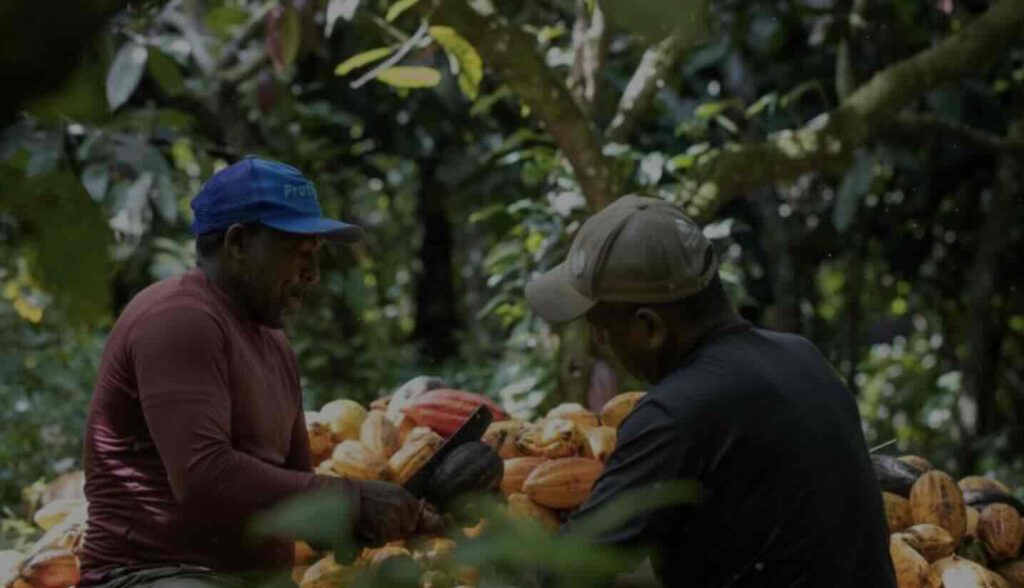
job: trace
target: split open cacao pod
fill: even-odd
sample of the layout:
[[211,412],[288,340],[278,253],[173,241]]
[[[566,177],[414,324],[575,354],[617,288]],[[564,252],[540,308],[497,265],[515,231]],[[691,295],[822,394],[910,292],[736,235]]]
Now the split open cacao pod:
[[401,444],[397,428],[381,411],[371,411],[361,426],[359,441],[382,460],[387,460],[397,451]]
[[356,480],[387,480],[389,476],[387,462],[371,451],[360,442],[352,440],[347,440],[335,447],[331,460],[333,470],[341,477]]
[[574,422],[564,419],[542,419],[523,428],[517,436],[515,444],[517,449],[525,455],[552,458],[575,456],[580,455],[586,442],[586,438]]
[[547,413],[546,418],[550,419],[559,418],[565,419],[574,422],[582,432],[586,433],[593,428],[600,425],[598,416],[578,403],[564,403],[553,408]]

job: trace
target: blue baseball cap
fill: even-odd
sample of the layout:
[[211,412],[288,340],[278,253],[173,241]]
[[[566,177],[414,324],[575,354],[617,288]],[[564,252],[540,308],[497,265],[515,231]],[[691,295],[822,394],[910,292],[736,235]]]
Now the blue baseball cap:
[[194,216],[192,231],[195,235],[224,230],[237,223],[258,223],[284,232],[307,235],[317,235],[333,241],[356,242],[363,237],[363,229],[359,226],[324,217],[313,184],[295,168],[282,163],[249,156],[213,175],[202,187],[191,203]]

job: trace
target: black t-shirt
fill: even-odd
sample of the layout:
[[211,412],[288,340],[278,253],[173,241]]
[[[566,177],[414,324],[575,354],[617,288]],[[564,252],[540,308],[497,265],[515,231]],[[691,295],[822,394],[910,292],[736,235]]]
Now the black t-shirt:
[[587,502],[573,515],[565,532],[627,491],[670,480],[696,479],[705,493],[699,506],[678,506],[646,513],[600,537],[603,544],[648,548],[657,575],[667,587],[721,587],[896,588],[880,490],[873,472],[855,400],[814,344],[799,336],[763,331],[744,324],[713,332],[688,358],[685,365],[654,386],[619,427],[617,446]]

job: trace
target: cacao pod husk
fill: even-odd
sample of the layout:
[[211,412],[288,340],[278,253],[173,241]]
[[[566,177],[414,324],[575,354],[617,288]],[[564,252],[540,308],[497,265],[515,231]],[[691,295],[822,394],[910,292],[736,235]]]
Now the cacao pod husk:
[[898,460],[910,465],[917,469],[922,473],[936,469],[935,468],[932,463],[923,457],[915,455],[906,455],[898,457]]
[[965,536],[972,537],[977,537],[977,526],[980,516],[980,512],[975,508],[971,506],[965,506],[966,526]]
[[617,429],[606,426],[600,426],[592,429],[586,433],[587,443],[584,447],[584,457],[592,458],[604,463],[616,447]]
[[983,476],[971,475],[960,479],[957,483],[962,492],[978,491],[999,492],[1006,494],[1012,494],[1011,489],[1005,484],[997,480]]
[[553,458],[576,456],[580,455],[586,443],[586,438],[574,422],[563,419],[542,419],[523,428],[517,436],[515,443],[516,448],[523,454],[530,456]]
[[921,475],[911,489],[910,498],[911,514],[915,524],[934,524],[940,526],[950,533],[954,541],[958,544],[966,533],[966,512],[962,494],[951,477],[942,471],[934,470]]
[[996,566],[994,571],[1010,584],[1011,588],[1024,588],[1024,559],[1018,559],[1010,561],[1004,562]]
[[515,443],[516,438],[519,433],[526,425],[523,421],[512,419],[491,423],[482,438],[482,441],[494,447],[502,459],[508,459],[522,456],[522,453],[516,448]]
[[872,454],[871,458],[876,477],[882,490],[908,498],[912,487],[920,476],[922,472],[912,465],[891,456],[876,454]]
[[936,525],[926,524],[920,524],[909,527],[898,534],[904,541],[908,545],[916,551],[928,561],[932,562],[953,555],[956,549],[956,545],[951,536],[945,529]]
[[898,495],[888,492],[883,492],[883,498],[886,521],[889,533],[895,533],[903,530],[909,527],[913,524],[909,500]]
[[[407,441],[410,435],[418,426],[415,421],[405,415],[401,415],[395,423],[400,445],[404,445]],[[430,430],[428,429],[424,427],[424,429]]]
[[997,562],[1016,558],[1021,552],[1021,518],[1011,506],[1004,504],[993,504],[984,508],[980,513],[977,530],[978,536],[983,543],[990,558]]
[[890,538],[890,554],[896,574],[898,588],[940,588],[937,573],[931,568],[927,560],[904,541],[899,534],[893,534]]
[[355,440],[359,438],[360,428],[367,415],[366,409],[354,401],[346,399],[339,399],[327,403],[320,410],[321,417],[327,422],[331,429],[333,438],[336,443],[348,440]]
[[600,421],[602,425],[617,428],[626,417],[632,410],[636,404],[647,392],[635,391],[633,392],[627,392],[613,397],[603,406],[600,415]]
[[563,509],[573,508],[583,503],[586,499],[604,467],[598,460],[571,457],[551,460],[537,466],[529,475],[523,485],[524,493],[537,503],[550,508]]
[[392,397],[391,395],[387,395],[378,398],[374,400],[369,404],[369,408],[371,412],[376,411],[386,412],[389,405]]
[[397,428],[381,411],[371,411],[361,426],[359,439],[362,444],[382,460],[387,460],[396,452],[401,445]]
[[971,588],[1008,588],[1006,581],[997,574],[970,560],[955,555],[938,560],[932,564],[933,571],[938,575],[941,582],[940,586],[944,588],[954,588],[958,587]]
[[386,462],[358,441],[348,440],[341,443],[335,448],[331,458],[332,468],[340,477],[356,480],[388,480],[389,472]]
[[409,435],[405,443],[393,454],[388,463],[392,481],[400,485],[405,484],[430,458],[441,446],[443,439],[436,433],[425,427],[417,427]]
[[539,465],[547,460],[547,458],[535,457],[518,457],[505,460],[503,477],[501,483],[501,490],[507,495],[509,495],[523,492],[523,484],[531,472]]
[[562,418],[574,422],[584,434],[590,430],[600,425],[598,416],[578,403],[563,403],[549,410],[546,416],[547,419]]
[[509,516],[513,518],[530,519],[536,520],[545,528],[555,533],[560,528],[560,522],[556,514],[547,508],[530,499],[526,494],[517,493],[509,495],[507,500]]
[[506,420],[508,416],[503,409],[493,401],[481,395],[465,391],[449,389],[437,389],[428,391],[412,400],[401,409],[402,413],[410,417],[419,425],[429,427],[444,437],[448,437],[460,428],[465,422],[481,405],[485,406],[491,411],[494,421]]

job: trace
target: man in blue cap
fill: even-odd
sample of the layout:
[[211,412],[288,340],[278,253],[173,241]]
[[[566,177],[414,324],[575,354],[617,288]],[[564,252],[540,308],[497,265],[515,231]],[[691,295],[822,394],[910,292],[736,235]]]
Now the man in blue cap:
[[88,529],[80,555],[82,576],[79,586],[242,586],[242,572],[289,567],[293,548],[287,541],[253,544],[244,533],[249,517],[290,497],[313,491],[336,491],[349,499],[354,532],[365,543],[378,544],[437,527],[438,520],[402,487],[383,482],[343,480],[314,474],[305,426],[297,362],[281,328],[284,316],[300,310],[304,295],[319,281],[318,253],[324,240],[346,243],[358,241],[364,233],[360,227],[323,217],[314,186],[292,166],[250,157],[215,174],[192,201],[198,268],[148,287],[128,303],[107,341],[90,408],[85,437],[86,496],[89,502]]

